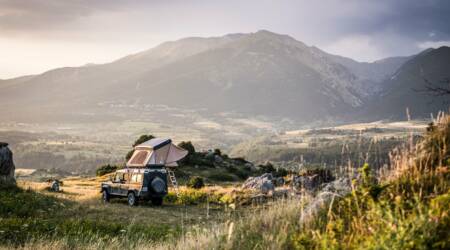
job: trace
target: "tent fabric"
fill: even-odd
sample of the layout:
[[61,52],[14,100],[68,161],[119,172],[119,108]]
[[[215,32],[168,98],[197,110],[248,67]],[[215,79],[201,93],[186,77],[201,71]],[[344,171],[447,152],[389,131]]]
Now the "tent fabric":
[[156,150],[169,144],[172,142],[171,139],[158,138],[154,138],[154,139],[149,140],[136,146],[135,149],[142,148],[146,148]]
[[154,165],[177,166],[177,162],[183,158],[188,154],[188,151],[181,148],[173,144],[170,139],[156,138],[150,140],[136,146],[135,151],[130,159],[127,163],[127,167],[142,167]]
[[132,165],[142,165],[146,163],[148,157],[151,152],[147,150],[136,150],[133,155],[129,162],[131,166]]

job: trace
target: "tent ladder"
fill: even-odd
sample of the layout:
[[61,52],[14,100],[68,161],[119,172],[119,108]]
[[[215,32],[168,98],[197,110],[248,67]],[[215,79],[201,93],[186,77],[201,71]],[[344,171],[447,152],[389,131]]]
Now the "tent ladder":
[[178,198],[180,197],[180,194],[178,185],[175,175],[174,171],[170,170],[172,169],[167,169],[168,174],[169,178]]

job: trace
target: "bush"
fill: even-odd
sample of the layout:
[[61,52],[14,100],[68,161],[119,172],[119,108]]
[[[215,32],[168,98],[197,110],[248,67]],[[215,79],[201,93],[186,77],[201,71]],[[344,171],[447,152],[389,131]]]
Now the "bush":
[[134,143],[132,146],[134,147],[147,141],[152,139],[156,138],[155,136],[151,135],[141,135]]
[[191,155],[195,153],[195,149],[192,143],[191,142],[191,141],[183,141],[179,143],[178,146],[188,151],[188,155]]
[[199,189],[205,186],[203,178],[198,176],[194,176],[190,178],[187,184],[188,187],[196,189]]
[[214,150],[214,154],[220,156],[222,155],[221,150],[217,148],[215,149]]
[[274,177],[284,177],[288,175],[288,171],[284,168],[278,168],[274,174],[273,172]]
[[231,181],[235,181],[235,177],[230,174],[226,173],[213,173],[209,175],[208,178],[215,181],[226,182]]
[[129,151],[128,151],[125,157],[125,160],[128,161],[129,161],[133,154],[135,150],[133,149]]
[[102,176],[109,173],[115,172],[119,167],[115,165],[112,165],[109,164],[101,166],[96,169],[96,176]]
[[268,162],[264,165],[259,165],[260,168],[263,173],[272,173],[276,171],[272,164],[273,163]]

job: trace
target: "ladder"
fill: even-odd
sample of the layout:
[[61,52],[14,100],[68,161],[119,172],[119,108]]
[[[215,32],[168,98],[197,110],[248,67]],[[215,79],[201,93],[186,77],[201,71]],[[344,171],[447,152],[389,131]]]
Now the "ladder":
[[169,177],[169,179],[176,193],[176,195],[179,199],[180,195],[178,184],[175,176],[174,170],[173,172],[172,170],[167,168],[167,172]]

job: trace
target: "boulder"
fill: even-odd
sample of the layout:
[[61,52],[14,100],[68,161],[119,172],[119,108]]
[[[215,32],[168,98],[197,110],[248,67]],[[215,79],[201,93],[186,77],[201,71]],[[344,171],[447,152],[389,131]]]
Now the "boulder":
[[340,198],[351,192],[351,181],[347,178],[341,178],[326,184],[318,194],[313,199],[304,210],[301,216],[301,221],[304,223],[309,223],[313,219],[314,219],[321,209],[328,208],[331,202],[338,198]]
[[218,163],[222,163],[223,162],[223,158],[221,156],[217,155],[215,155],[214,158],[215,162]]
[[8,144],[3,142],[0,142],[0,182],[9,184],[11,183],[15,183],[15,166],[13,162],[13,154],[9,148],[8,149]]
[[316,173],[312,172],[306,175],[296,176],[293,177],[293,179],[292,183],[294,187],[303,189],[307,191],[314,191],[321,187],[324,183],[328,183],[334,180],[334,178],[332,174],[324,171],[320,171]]
[[275,178],[273,181],[273,182],[277,187],[282,186],[285,184],[285,181],[283,177],[277,177],[279,178]]
[[250,177],[246,180],[242,186],[243,189],[255,189],[260,191],[265,194],[275,190],[275,187],[272,181],[273,177],[271,173],[266,173],[262,175],[257,177]]

